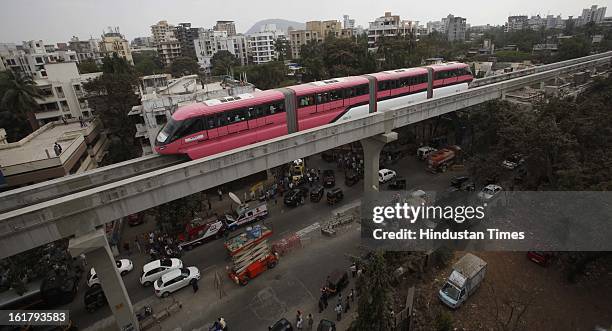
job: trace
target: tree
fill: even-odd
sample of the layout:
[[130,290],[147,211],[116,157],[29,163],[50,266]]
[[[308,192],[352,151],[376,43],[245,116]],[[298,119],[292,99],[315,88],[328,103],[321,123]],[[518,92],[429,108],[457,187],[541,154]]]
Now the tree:
[[174,234],[181,232],[184,230],[186,223],[195,217],[195,213],[200,211],[202,202],[201,193],[197,193],[192,195],[166,203],[157,207],[157,211],[158,215],[157,220],[157,225],[159,229],[165,233]]
[[191,75],[199,73],[200,68],[197,62],[193,58],[187,57],[178,57],[173,60],[169,68],[169,72],[172,76],[176,78],[181,77],[187,75]]
[[163,67],[158,55],[156,51],[147,51],[145,52],[133,53],[133,58],[135,71],[141,76],[157,74],[164,72],[162,68]]
[[240,65],[240,61],[233,54],[226,50],[222,50],[215,53],[211,60],[212,70],[212,74],[217,76],[222,75],[229,75],[233,67]]
[[103,59],[103,74],[95,79],[83,84],[84,88],[88,95],[87,99],[90,106],[101,120],[108,134],[111,144],[107,157],[110,163],[120,162],[138,156],[134,140],[135,130],[135,125],[132,119],[128,114],[132,107],[140,103],[136,92],[138,81],[133,69],[125,60],[115,55],[111,58],[107,57]]
[[277,38],[275,41],[274,48],[278,55],[277,56],[277,60],[279,61],[283,61],[286,59],[290,59],[291,57],[290,51],[289,42],[287,39],[283,38]]
[[13,112],[19,118],[27,119],[32,130],[36,130],[39,126],[34,113],[40,107],[35,99],[42,99],[41,91],[36,86],[32,78],[28,76],[10,71],[4,71],[0,73],[0,109]]
[[356,330],[390,330],[392,325],[391,317],[390,282],[390,273],[386,265],[386,262],[382,252],[377,252],[372,255],[365,268],[365,273],[358,279],[357,288],[358,293],[360,293],[358,301],[358,316],[354,324]]
[[78,67],[79,73],[83,74],[90,73],[98,72],[101,70],[100,69],[94,60],[88,59],[83,61],[82,61],[77,65]]
[[246,73],[247,80],[258,88],[263,90],[281,87],[286,80],[286,68],[283,62],[277,61],[265,63],[262,64],[247,66],[236,68],[234,75],[239,79],[241,78],[243,73]]
[[585,56],[589,54],[591,45],[589,41],[581,37],[573,36],[575,37],[565,40],[560,43],[558,50],[557,57],[557,61],[561,61],[576,58]]

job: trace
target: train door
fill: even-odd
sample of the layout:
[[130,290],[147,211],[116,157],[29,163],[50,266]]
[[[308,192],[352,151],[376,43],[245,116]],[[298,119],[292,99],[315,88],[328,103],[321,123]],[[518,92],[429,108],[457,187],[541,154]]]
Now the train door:
[[340,90],[334,90],[329,92],[328,95],[328,106],[330,110],[333,109],[342,108],[343,106],[343,90],[339,89]]
[[329,110],[329,103],[328,105],[329,93],[327,92],[324,92],[316,94],[316,112],[319,113]]
[[227,135],[228,135],[228,114],[226,113],[221,113],[217,115],[218,123],[217,131],[218,133],[218,137],[223,137]]
[[258,121],[260,116],[258,116],[257,108],[258,107],[255,106],[247,108],[248,126],[248,128],[254,130],[260,126],[258,125],[260,125]]
[[232,111],[228,113],[228,123],[227,127],[228,131],[228,134],[233,134],[248,129],[247,118],[247,113],[246,109],[242,109],[238,110]]

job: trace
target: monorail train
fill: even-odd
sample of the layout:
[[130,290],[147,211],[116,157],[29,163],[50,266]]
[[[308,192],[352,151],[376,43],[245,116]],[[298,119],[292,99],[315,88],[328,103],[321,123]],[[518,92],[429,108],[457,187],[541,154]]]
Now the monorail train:
[[376,98],[373,111],[384,112],[397,106],[404,105],[427,99],[429,83],[432,91],[429,97],[439,97],[467,89],[473,77],[467,64],[460,63],[447,63],[421,67],[380,72],[368,75],[336,78],[277,89],[256,92],[206,101],[179,108],[156,136],[156,151],[160,154],[185,154],[194,159],[212,155],[298,131],[304,130],[334,122],[348,121],[370,113],[370,91],[374,91]]

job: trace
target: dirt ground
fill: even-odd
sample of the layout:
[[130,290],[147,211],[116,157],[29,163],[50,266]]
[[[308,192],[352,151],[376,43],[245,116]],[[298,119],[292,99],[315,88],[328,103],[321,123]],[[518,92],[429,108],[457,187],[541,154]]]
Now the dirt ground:
[[[435,330],[435,320],[438,315],[445,312],[451,316],[455,330],[579,330],[592,331],[595,326],[612,327],[612,257],[602,258],[591,264],[575,284],[569,283],[558,261],[547,267],[543,267],[528,260],[524,252],[472,252],[488,262],[488,269],[482,286],[459,309],[453,311],[443,305],[436,294],[449,274],[453,263],[466,253],[455,252],[453,260],[446,268],[433,271],[429,282],[417,287],[418,294],[415,308],[417,317],[416,330]],[[515,318],[524,306],[528,307],[515,328],[504,328],[503,325],[513,310]]]

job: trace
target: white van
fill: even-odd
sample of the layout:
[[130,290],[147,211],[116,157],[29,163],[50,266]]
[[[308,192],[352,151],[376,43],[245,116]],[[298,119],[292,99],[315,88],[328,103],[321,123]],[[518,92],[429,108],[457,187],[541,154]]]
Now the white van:
[[174,258],[158,260],[156,260],[148,263],[143,266],[143,271],[141,275],[140,280],[141,284],[145,286],[150,286],[158,279],[168,272],[175,269],[179,269],[183,267],[183,264],[181,260]]

